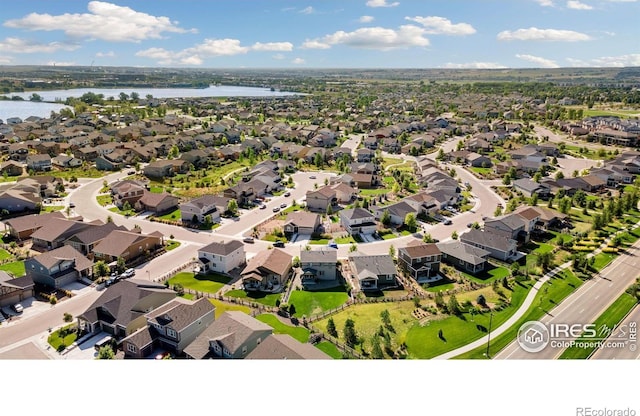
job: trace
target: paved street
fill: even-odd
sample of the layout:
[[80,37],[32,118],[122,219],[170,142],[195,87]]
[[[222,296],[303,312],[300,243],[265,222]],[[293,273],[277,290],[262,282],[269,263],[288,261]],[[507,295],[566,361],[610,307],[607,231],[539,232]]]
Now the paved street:
[[[628,339],[627,344],[624,348],[603,348],[596,351],[590,358],[594,360],[609,360],[613,359],[620,360],[635,360],[640,359],[640,349],[638,348],[637,327],[640,322],[640,307],[636,306],[632,311],[620,324],[607,340],[613,342],[622,339]],[[635,332],[635,341],[629,336]]]

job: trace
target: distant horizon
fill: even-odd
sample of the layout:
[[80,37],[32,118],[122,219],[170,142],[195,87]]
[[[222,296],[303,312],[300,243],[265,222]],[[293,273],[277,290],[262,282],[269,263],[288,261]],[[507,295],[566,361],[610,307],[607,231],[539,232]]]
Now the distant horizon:
[[195,0],[141,2],[132,0],[53,2],[49,0],[23,0],[4,7],[0,28],[0,65],[41,65],[101,67],[115,63],[120,67],[209,68],[379,68],[492,69],[595,68],[640,66],[639,37],[640,0],[462,0],[440,1],[418,0],[271,0],[267,1]]

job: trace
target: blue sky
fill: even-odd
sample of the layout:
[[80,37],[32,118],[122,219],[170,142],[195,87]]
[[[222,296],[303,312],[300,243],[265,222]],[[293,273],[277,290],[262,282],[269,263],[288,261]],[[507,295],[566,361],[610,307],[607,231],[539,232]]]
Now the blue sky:
[[98,1],[74,0],[24,0],[3,2],[0,30],[0,64],[70,65],[221,68],[524,68],[640,66],[640,0],[326,0],[320,1],[286,0],[120,0]]

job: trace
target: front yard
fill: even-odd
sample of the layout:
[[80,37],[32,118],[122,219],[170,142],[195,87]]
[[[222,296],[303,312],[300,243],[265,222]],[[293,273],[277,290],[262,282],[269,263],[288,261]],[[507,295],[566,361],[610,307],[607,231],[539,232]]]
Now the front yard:
[[230,281],[230,277],[217,274],[196,274],[189,272],[182,272],[177,274],[172,278],[168,280],[170,287],[172,287],[177,284],[182,285],[183,288],[200,292],[204,292],[214,294],[219,291],[222,287]]

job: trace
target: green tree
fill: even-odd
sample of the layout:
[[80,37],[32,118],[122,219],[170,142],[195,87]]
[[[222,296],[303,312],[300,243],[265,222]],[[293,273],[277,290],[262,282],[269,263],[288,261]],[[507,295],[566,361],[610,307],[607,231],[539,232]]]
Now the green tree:
[[106,359],[111,360],[109,359],[114,359],[115,355],[114,351],[110,345],[104,345],[106,346],[101,347],[98,353],[98,359],[102,359],[100,360]]
[[391,221],[391,216],[389,212],[385,209],[382,214],[380,221],[385,227],[388,227],[390,225]]
[[416,217],[414,213],[407,213],[404,220],[404,225],[410,230],[408,231],[414,232],[417,228],[417,221]]
[[380,341],[378,336],[374,335],[371,340],[372,346],[371,358],[374,359],[383,359],[384,355],[382,349],[380,345]]
[[457,240],[459,236],[457,232],[458,231],[453,231],[451,235],[451,237],[453,240]]
[[434,243],[435,241],[431,235],[432,234],[426,233],[423,236],[423,242],[428,243]]
[[71,322],[73,320],[73,316],[69,313],[65,312],[63,315],[63,321],[69,323],[67,322]]
[[345,322],[343,332],[343,337],[345,342],[348,347],[354,348],[358,343],[358,336],[355,327],[355,322],[349,317]]
[[548,270],[553,261],[553,253],[551,252],[542,252],[537,255],[536,261],[536,265],[542,267],[543,271],[544,271]]
[[232,216],[236,216],[238,212],[238,205],[236,200],[232,198],[233,199],[230,199],[227,205],[227,213]]
[[333,337],[337,338],[338,336],[337,330],[333,319],[334,318],[330,317],[327,323],[327,327],[326,329],[328,334],[332,336]]
[[498,205],[494,211],[494,217],[498,217],[502,215],[502,207]]
[[99,277],[103,277],[109,275],[110,271],[110,269],[108,265],[102,260],[100,260],[95,263],[94,268],[94,275],[98,276]]
[[448,309],[451,314],[458,315],[461,313],[461,309],[460,305],[457,300],[455,294],[451,294],[448,301]]

